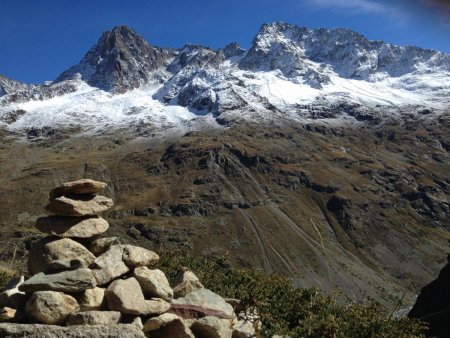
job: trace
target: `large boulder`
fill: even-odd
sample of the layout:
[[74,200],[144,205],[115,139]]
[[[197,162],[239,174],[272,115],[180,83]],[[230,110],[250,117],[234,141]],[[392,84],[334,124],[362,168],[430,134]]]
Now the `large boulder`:
[[121,317],[121,313],[116,311],[86,311],[82,312],[77,312],[70,315],[67,320],[66,325],[70,326],[73,325],[110,325],[119,324]]
[[212,316],[208,316],[197,320],[191,325],[191,329],[194,334],[196,338],[231,338],[233,333],[231,326],[231,320],[221,319]]
[[169,312],[177,315],[185,319],[197,319],[202,318],[208,316],[213,316],[222,319],[235,319],[234,315],[230,315],[220,310],[213,309],[196,305],[184,304],[176,304],[172,303]]
[[30,251],[28,258],[28,269],[31,275],[34,275],[41,272],[45,272],[57,269],[75,267],[88,267],[96,258],[88,249],[79,243],[69,238],[57,239],[48,237],[39,241]]
[[134,271],[134,276],[137,280],[141,286],[142,290],[146,296],[161,298],[165,300],[170,302],[173,297],[173,292],[167,279],[163,271],[156,269],[152,270],[146,267],[137,267]]
[[124,314],[137,315],[141,315],[160,314],[165,312],[170,309],[170,304],[161,299],[149,300],[145,300],[144,295],[138,282],[134,277],[122,280],[116,280],[109,285],[105,293],[109,309],[114,311],[118,311]]
[[149,334],[150,337],[155,337],[186,338],[195,338],[188,326],[183,319],[176,315],[168,313],[165,313],[159,316],[151,318],[146,321],[144,325],[143,331]]
[[123,259],[124,263],[131,267],[148,266],[155,264],[160,260],[159,256],[154,252],[147,249],[136,246],[130,245],[123,245]]
[[102,212],[107,210],[113,206],[113,202],[112,199],[102,196],[97,195],[95,196],[87,196],[79,197],[79,199],[74,199],[63,196],[59,197],[53,200],[46,206],[46,210],[60,216],[76,216],[78,217],[91,215],[95,215]]
[[107,184],[102,182],[96,181],[89,179],[80,179],[80,180],[69,182],[64,183],[57,187],[51,190],[49,194],[51,200],[64,195],[90,195],[95,194],[101,191],[106,188]]
[[106,309],[107,305],[106,302],[105,293],[106,289],[97,287],[91,289],[87,289],[78,297],[78,302],[82,311],[97,310],[101,310]]
[[36,324],[0,324],[0,337],[11,338],[22,338],[26,337],[33,338],[111,338],[115,337],[126,338],[145,338],[145,334],[143,333],[142,329],[135,325],[129,324],[107,325],[97,325],[91,326],[85,325],[64,327],[63,326]]
[[427,285],[423,287],[417,299],[415,304],[408,315],[411,318],[416,318],[427,322],[429,327],[428,335],[434,337],[448,337],[450,332],[450,322],[449,318],[450,308],[450,256],[449,254],[447,265],[440,271],[438,278]]
[[222,297],[211,291],[207,289],[201,289],[190,293],[184,297],[172,300],[172,304],[189,305],[197,306],[203,308],[210,309],[222,312],[228,316],[233,317],[235,316],[234,311],[232,306],[225,301]]
[[129,269],[122,259],[123,253],[123,245],[113,245],[104,253],[95,259],[95,260],[91,267],[93,271],[93,273],[98,285],[102,285],[106,284],[119,277],[123,275],[129,271]]
[[190,293],[204,288],[203,284],[200,281],[194,273],[190,271],[185,271],[177,278],[176,285],[173,289],[174,297],[179,298],[183,297]]
[[107,251],[112,245],[122,244],[121,243],[118,237],[105,237],[103,238],[99,238],[92,242],[89,248],[89,249],[92,253],[96,255],[100,255]]
[[50,291],[73,292],[77,292],[96,287],[96,281],[91,270],[86,268],[81,268],[76,270],[65,271],[53,274],[46,274],[42,273],[36,274],[19,286],[19,290],[28,293],[38,291]]
[[108,230],[109,226],[108,222],[104,219],[98,216],[73,217],[69,216],[49,216],[47,217],[42,217],[37,219],[36,224],[36,228],[42,232],[52,235],[64,238],[91,238],[96,237]]
[[31,318],[39,322],[46,324],[62,324],[68,318],[70,314],[78,310],[79,306],[76,300],[72,297],[61,292],[49,291],[38,291],[33,294],[26,304],[26,314]]

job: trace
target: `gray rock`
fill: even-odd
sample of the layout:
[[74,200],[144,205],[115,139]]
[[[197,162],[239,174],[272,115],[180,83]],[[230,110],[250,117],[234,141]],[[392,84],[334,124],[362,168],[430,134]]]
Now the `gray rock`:
[[26,314],[32,319],[45,324],[60,324],[64,322],[72,312],[76,311],[80,308],[77,302],[73,297],[60,292],[50,291],[38,291],[33,294],[26,305]]
[[106,302],[105,293],[106,289],[97,287],[91,289],[87,289],[78,297],[78,302],[82,311],[99,310],[106,309],[107,305]]
[[52,235],[64,238],[91,238],[96,237],[108,230],[109,226],[108,222],[102,218],[97,216],[76,217],[66,216],[49,216],[47,217],[42,217],[37,219],[36,224],[36,228],[42,232]]
[[34,275],[41,272],[51,271],[51,269],[69,267],[76,267],[80,264],[85,267],[89,266],[95,260],[95,256],[85,247],[79,243],[68,238],[58,239],[48,237],[39,241],[30,251],[28,258],[28,269],[31,275]]
[[112,199],[102,196],[97,195],[95,196],[89,196],[83,197],[77,200],[63,196],[57,198],[53,200],[46,206],[46,210],[60,216],[76,216],[78,217],[91,215],[95,215],[102,212],[107,210],[113,206],[113,202]]
[[161,298],[165,300],[170,302],[173,297],[173,292],[167,279],[163,271],[157,269],[151,270],[146,267],[136,267],[133,274],[135,278],[136,278],[140,285],[144,294],[153,297]]
[[89,266],[88,265],[84,260],[77,258],[76,259],[66,260],[57,260],[50,263],[48,267],[47,271],[52,272],[57,272],[63,270],[73,270],[81,268],[85,268]]
[[203,284],[202,284],[192,271],[184,271],[179,277],[177,280],[177,284],[173,289],[174,297],[177,298],[183,297],[190,293],[201,289],[204,288]]
[[213,292],[207,289],[202,289],[190,293],[184,297],[172,300],[172,304],[182,304],[198,306],[204,308],[220,311],[232,317],[235,316],[233,308],[230,304],[226,303],[224,299],[220,296]]
[[113,245],[104,253],[95,259],[95,260],[91,267],[95,278],[98,285],[104,285],[130,271],[126,264],[122,261],[123,251],[123,247],[120,245]]
[[129,245],[123,245],[123,260],[125,264],[131,267],[148,266],[152,265],[158,262],[160,258],[157,254],[152,251],[137,246]]
[[195,338],[188,326],[183,319],[174,314],[166,313],[156,317],[154,317],[147,320],[144,325],[143,331],[149,334],[150,337],[159,337],[182,338]]
[[170,304],[161,299],[149,300],[145,300],[144,295],[138,282],[134,277],[123,280],[117,280],[109,285],[105,293],[109,309],[114,311],[118,311],[124,314],[139,315],[160,314],[165,312],[170,309]]
[[106,188],[107,184],[102,182],[96,181],[89,179],[80,179],[80,180],[69,182],[64,183],[59,186],[52,189],[49,194],[51,200],[64,195],[90,195],[95,194],[101,191]]
[[53,274],[48,274],[40,273],[35,275],[19,286],[19,290],[24,292],[47,291],[77,292],[96,287],[96,281],[91,270],[86,268],[82,268],[76,270],[66,271]]
[[110,325],[119,324],[121,317],[121,313],[116,311],[85,311],[83,312],[72,313],[68,318],[66,324],[67,326],[76,325]]
[[75,326],[65,327],[53,325],[31,324],[0,324],[0,337],[9,338],[83,338],[114,338],[118,337],[123,338],[145,338],[145,333],[135,325],[129,324],[110,325],[80,326]]
[[100,255],[107,251],[112,245],[121,244],[121,243],[118,237],[104,237],[106,238],[101,238],[97,239],[93,242],[89,248],[89,249],[92,253],[96,255]]
[[133,319],[132,324],[138,327],[139,327],[142,331],[144,327],[141,317],[138,316]]
[[196,321],[191,325],[191,329],[195,336],[199,338],[231,338],[233,333],[231,326],[231,320],[221,319],[211,316],[207,316]]
[[205,307],[195,305],[183,304],[175,304],[172,302],[169,312],[177,315],[185,319],[197,319],[202,318],[206,316],[213,316],[222,319],[234,319],[235,317],[228,314],[220,310],[213,309]]

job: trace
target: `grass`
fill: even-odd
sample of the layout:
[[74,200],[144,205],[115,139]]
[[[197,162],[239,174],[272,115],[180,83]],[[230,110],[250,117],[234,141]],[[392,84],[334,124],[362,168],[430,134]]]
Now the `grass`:
[[384,308],[373,302],[363,304],[350,300],[346,304],[338,303],[333,295],[327,294],[313,288],[294,288],[288,279],[274,275],[270,276],[254,270],[239,270],[231,268],[227,262],[227,258],[208,259],[195,257],[178,252],[164,252],[161,259],[159,266],[172,282],[180,271],[181,267],[191,269],[199,278],[206,287],[225,297],[236,298],[241,300],[246,310],[256,310],[261,320],[261,328],[259,332],[259,337],[269,337],[275,334],[293,337],[322,338],[367,338],[371,337],[384,338],[402,338],[425,337],[426,328],[423,323],[405,318],[397,319],[387,316]]
[[16,275],[14,271],[5,267],[0,266],[0,290],[4,288],[11,279]]

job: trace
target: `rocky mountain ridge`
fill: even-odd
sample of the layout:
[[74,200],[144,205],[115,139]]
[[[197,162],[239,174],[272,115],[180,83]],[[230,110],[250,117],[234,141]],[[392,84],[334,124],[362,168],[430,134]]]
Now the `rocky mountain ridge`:
[[29,86],[1,78],[0,97],[0,129],[16,130],[72,125],[96,132],[108,125],[117,128],[141,125],[162,130],[171,127],[186,129],[194,122],[228,124],[241,120],[287,120],[296,121],[317,120],[330,124],[353,123],[363,120],[383,120],[387,117],[396,117],[430,108],[437,114],[445,113],[450,96],[450,56],[440,52],[408,46],[402,47],[370,40],[355,32],[344,29],[307,29],[284,23],[264,24],[247,52],[234,43],[218,50],[196,45],[187,45],[180,49],[154,48],[138,34],[126,26],[119,26],[104,33],[78,64],[63,72],[53,83]]

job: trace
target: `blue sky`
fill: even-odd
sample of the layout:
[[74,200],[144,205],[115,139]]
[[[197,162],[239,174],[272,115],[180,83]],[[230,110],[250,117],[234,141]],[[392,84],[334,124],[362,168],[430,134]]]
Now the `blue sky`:
[[330,28],[345,27],[360,32],[370,39],[405,45],[415,45],[439,50],[450,53],[450,2],[445,0],[239,0],[97,0],[0,0],[0,74],[23,82],[34,83],[55,79],[63,70],[79,61],[91,46],[95,44],[102,32],[118,25],[129,25],[155,46],[180,47],[186,43],[194,43],[219,48],[234,40],[247,49],[262,23],[280,21],[315,28],[321,27]]

